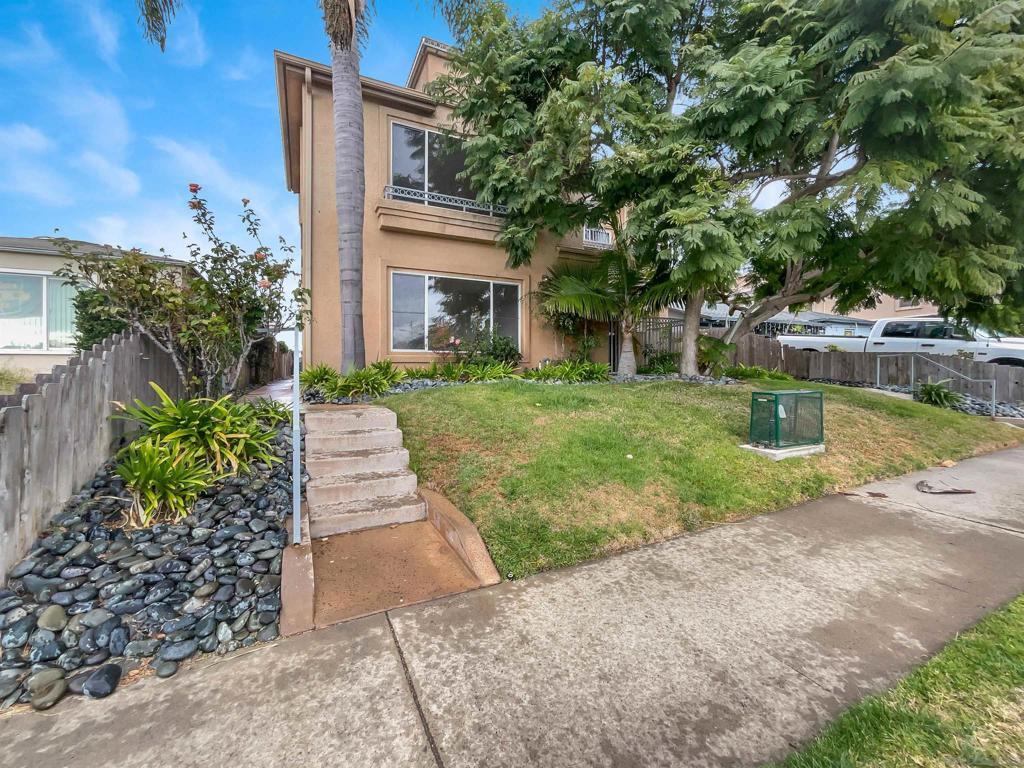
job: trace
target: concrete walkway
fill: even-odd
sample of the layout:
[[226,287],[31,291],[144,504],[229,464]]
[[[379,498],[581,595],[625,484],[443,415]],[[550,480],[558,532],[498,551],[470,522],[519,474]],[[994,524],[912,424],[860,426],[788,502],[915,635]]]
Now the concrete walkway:
[[[0,717],[0,754],[4,765],[46,768],[69,765],[108,766],[387,766],[752,766],[785,755],[855,700],[886,687],[953,637],[1024,589],[1024,448],[868,487],[855,497],[835,497],[581,566],[343,624],[213,663],[198,663],[170,680],[145,679],[102,701],[68,700],[50,712]],[[918,480],[978,490],[977,495],[933,496],[914,489]]]

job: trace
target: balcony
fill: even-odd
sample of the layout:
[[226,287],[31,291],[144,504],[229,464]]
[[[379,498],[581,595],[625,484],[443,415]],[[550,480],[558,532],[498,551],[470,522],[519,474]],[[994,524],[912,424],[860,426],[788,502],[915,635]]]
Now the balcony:
[[583,242],[585,246],[602,249],[607,249],[613,247],[613,236],[611,231],[600,227],[595,227],[585,226],[583,229]]
[[507,214],[507,207],[502,205],[484,203],[471,199],[425,191],[420,189],[388,185],[384,189],[384,198],[419,203],[429,206],[434,206],[471,213],[492,216],[503,216]]

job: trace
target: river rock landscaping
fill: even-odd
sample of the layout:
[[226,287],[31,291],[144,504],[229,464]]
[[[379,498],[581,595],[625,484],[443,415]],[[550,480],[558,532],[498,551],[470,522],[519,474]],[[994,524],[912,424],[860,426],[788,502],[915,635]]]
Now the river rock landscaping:
[[250,471],[220,480],[202,494],[189,515],[178,521],[128,531],[122,527],[131,497],[110,461],[97,472],[93,481],[72,497],[24,559],[10,571],[6,589],[0,589],[0,710],[24,702],[39,710],[50,708],[68,693],[99,699],[114,693],[126,672],[148,666],[160,677],[172,676],[181,663],[199,654],[227,653],[278,637],[282,552],[287,543],[285,519],[291,512],[290,426],[279,430],[271,450],[281,463],[251,463]]
[[[990,400],[986,400],[966,393],[960,393],[961,401],[952,405],[950,409],[971,415],[988,416],[992,415],[992,404]],[[888,385],[877,387],[872,383],[839,381],[824,379],[811,379],[815,382],[850,387],[879,389],[904,394],[914,394],[910,386]],[[1024,408],[1021,404],[997,401],[995,415],[999,417],[1024,418]]]

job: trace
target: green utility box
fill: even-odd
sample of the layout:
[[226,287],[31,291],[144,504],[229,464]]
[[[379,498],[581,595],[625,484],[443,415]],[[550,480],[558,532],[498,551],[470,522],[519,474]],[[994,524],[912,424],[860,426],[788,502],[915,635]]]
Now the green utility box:
[[823,409],[823,392],[818,390],[781,390],[752,392],[749,434],[750,445],[763,448],[781,449],[824,444]]

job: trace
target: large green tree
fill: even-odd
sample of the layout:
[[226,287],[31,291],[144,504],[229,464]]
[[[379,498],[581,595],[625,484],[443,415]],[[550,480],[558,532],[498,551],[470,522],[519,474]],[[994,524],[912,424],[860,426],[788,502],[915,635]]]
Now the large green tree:
[[1022,118],[1024,114],[1024,51],[1021,34],[1021,1],[960,0],[780,0],[748,8],[695,75],[700,80],[694,103],[684,112],[696,140],[721,148],[719,159],[735,185],[779,199],[760,219],[760,246],[751,256],[751,294],[736,297],[744,315],[729,335],[734,338],[781,310],[833,296],[842,310],[873,303],[879,292],[934,301],[948,313],[1008,328],[1016,322],[1024,230]]
[[[467,173],[480,199],[503,203],[510,209],[499,238],[513,267],[529,263],[541,231],[564,235],[593,224],[613,230],[612,255],[599,261],[615,263],[621,285],[647,285],[651,275],[666,283],[657,291],[682,297],[688,309],[680,372],[697,373],[696,346],[700,307],[708,294],[726,290],[745,256],[752,214],[709,148],[694,138],[678,111],[692,99],[695,82],[686,75],[707,55],[707,45],[731,19],[728,4],[707,0],[678,0],[655,3],[591,0],[560,3],[533,23],[521,23],[496,2],[486,5],[464,29],[452,74],[436,82],[436,92],[453,107],[453,126],[466,131]],[[638,318],[625,311],[617,316],[622,334],[620,373],[633,373],[631,334]]]

